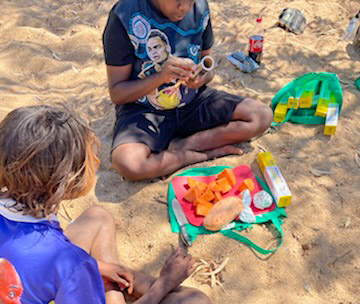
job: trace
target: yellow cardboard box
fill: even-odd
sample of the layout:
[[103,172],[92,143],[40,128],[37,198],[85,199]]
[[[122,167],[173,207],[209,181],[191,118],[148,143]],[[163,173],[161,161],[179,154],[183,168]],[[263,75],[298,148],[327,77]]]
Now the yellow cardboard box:
[[336,103],[336,98],[333,92],[329,89],[329,85],[326,83],[322,83],[321,85],[319,97],[315,115],[316,116],[326,117],[329,103]]
[[277,166],[267,166],[265,169],[264,173],[264,177],[274,197],[278,207],[286,207],[290,205],[292,197],[292,195],[284,178],[280,170]]
[[328,112],[327,112],[325,125],[324,130],[324,135],[334,135],[336,131],[337,124],[339,115],[339,105],[337,104],[329,104],[328,108]]
[[315,92],[317,85],[317,81],[313,81],[306,84],[300,97],[300,102],[299,107],[302,108],[311,108],[314,98]]
[[284,178],[275,162],[271,153],[269,152],[260,152],[258,155],[258,163],[261,170],[263,174],[267,184],[269,187],[274,197],[278,207],[285,207],[291,204],[292,195]]
[[289,97],[288,100],[288,106],[289,110],[291,108],[298,109],[299,107],[299,98]]
[[275,109],[274,114],[274,122],[283,122],[285,119],[287,113],[288,107],[288,105],[286,104],[282,104],[278,103]]
[[263,173],[264,173],[265,167],[270,166],[276,166],[276,164],[273,158],[271,153],[269,152],[261,152],[259,153],[258,154],[258,164],[262,172]]

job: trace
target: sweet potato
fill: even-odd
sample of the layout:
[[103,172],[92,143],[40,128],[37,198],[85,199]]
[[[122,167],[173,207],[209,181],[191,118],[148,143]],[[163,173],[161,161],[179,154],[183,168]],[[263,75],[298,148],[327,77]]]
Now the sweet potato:
[[219,202],[222,198],[222,196],[220,192],[219,191],[215,191],[214,193],[215,197],[214,202],[215,203]]
[[189,177],[188,176],[187,182],[188,180],[188,185],[191,189],[192,188],[198,184],[198,181]]
[[189,177],[188,180],[188,185],[191,189],[192,188],[196,186],[198,187],[201,193],[205,191],[207,187],[207,184],[203,182],[193,179]]
[[206,216],[210,211],[213,207],[213,204],[209,202],[199,199],[196,202],[196,214],[200,216]]
[[194,202],[200,195],[200,191],[198,187],[199,186],[195,186],[191,188],[190,188],[185,195],[184,198],[186,200],[189,202]]
[[232,187],[229,183],[226,178],[222,178],[217,180],[215,185],[213,187],[212,185],[212,190],[215,191],[222,191],[220,192],[225,193],[231,190],[232,188]]
[[231,186],[232,188],[236,183],[236,177],[232,169],[224,169],[217,177],[218,180],[222,178],[226,178],[226,179]]
[[209,187],[208,185],[208,187],[200,196],[200,198],[210,202],[211,201],[215,199],[215,196],[213,192]]
[[235,219],[239,215],[243,208],[242,200],[238,197],[234,196],[230,196],[223,199],[218,202],[213,206],[205,217],[204,224],[205,228],[212,231],[216,231],[221,229]]
[[243,180],[239,187],[238,188],[239,191],[241,192],[245,190],[245,189],[249,189],[250,193],[251,192],[255,189],[255,185],[252,179],[248,178],[248,179]]

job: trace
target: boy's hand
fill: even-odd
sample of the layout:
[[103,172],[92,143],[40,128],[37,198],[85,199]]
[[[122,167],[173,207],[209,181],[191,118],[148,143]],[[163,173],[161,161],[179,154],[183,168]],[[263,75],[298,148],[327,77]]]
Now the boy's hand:
[[181,252],[179,248],[169,257],[162,269],[160,273],[160,277],[163,277],[167,283],[171,288],[171,289],[175,288],[183,282],[195,269],[194,265],[195,261],[191,255]]
[[160,73],[160,76],[163,82],[164,83],[168,83],[175,80],[179,79],[181,80],[188,81],[192,76],[196,68],[196,65],[191,59],[175,57],[174,56],[170,56],[163,66],[163,67]]
[[196,76],[195,78],[191,79],[188,80],[185,84],[186,87],[193,89],[198,89],[204,85],[208,83],[208,73],[205,74],[201,76]]
[[134,277],[132,273],[125,268],[120,265],[117,264],[100,261],[98,261],[99,269],[101,276],[113,282],[117,283],[122,291],[125,289],[127,289],[128,294],[132,294],[133,290]]

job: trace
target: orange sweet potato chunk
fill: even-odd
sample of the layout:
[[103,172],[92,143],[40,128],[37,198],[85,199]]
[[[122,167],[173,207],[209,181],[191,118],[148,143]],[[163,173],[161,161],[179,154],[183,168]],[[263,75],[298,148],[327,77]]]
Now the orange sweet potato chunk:
[[217,177],[217,179],[226,178],[229,184],[233,187],[236,183],[236,177],[232,169],[224,169]]
[[248,178],[248,179],[243,180],[238,189],[241,192],[247,189],[249,189],[250,192],[254,190],[255,189],[255,185],[252,179]]
[[215,185],[216,187],[216,180],[214,180],[208,184],[208,188],[209,188],[213,191],[214,191],[213,188]]
[[198,181],[189,177],[188,176],[187,182],[188,180],[188,185],[191,189],[192,188],[198,184]]
[[191,189],[192,188],[196,186],[198,186],[199,189],[201,193],[205,191],[207,187],[207,184],[203,182],[193,179],[189,177],[187,181],[188,181],[188,185]]
[[208,185],[206,183],[200,182],[197,184],[198,189],[199,187],[200,194],[201,194],[207,189]]
[[212,204],[212,203],[201,198],[197,198],[194,202],[193,204],[196,208],[199,204],[201,204],[205,206],[209,205],[207,204]]
[[210,188],[209,185],[206,190],[200,195],[200,198],[204,200],[209,202],[213,200],[214,198],[215,200],[215,196],[213,192]]
[[184,197],[185,200],[192,203],[197,199],[198,199],[200,195],[200,191],[198,187],[199,186],[195,186],[191,188],[190,188],[187,192]]
[[220,192],[225,193],[231,190],[233,188],[224,176],[223,178],[221,178],[216,181],[216,185],[211,189],[214,191],[222,191]]
[[221,195],[220,191],[215,191],[214,194],[215,196],[214,203],[216,203],[222,199],[222,195]]
[[206,216],[210,210],[213,206],[214,205],[210,203],[202,200],[198,200],[198,202],[196,206],[196,214],[202,216]]

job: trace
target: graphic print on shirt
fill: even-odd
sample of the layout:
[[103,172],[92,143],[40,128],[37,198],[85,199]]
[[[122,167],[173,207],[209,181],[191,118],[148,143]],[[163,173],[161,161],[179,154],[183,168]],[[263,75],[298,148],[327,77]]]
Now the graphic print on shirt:
[[[177,22],[173,22],[158,11],[151,1],[145,0],[121,0],[115,5],[112,13],[121,23],[121,33],[125,29],[129,39],[134,49],[123,51],[120,44],[117,45],[119,54],[118,59],[114,54],[114,59],[115,65],[132,64],[132,69],[130,77],[131,80],[143,79],[162,70],[167,58],[171,55],[176,57],[192,59],[197,65],[201,58],[201,53],[204,48],[209,49],[213,43],[213,34],[210,26],[210,21],[209,6],[207,0],[196,0],[193,5],[190,11],[185,15],[183,19]],[[172,83],[163,84],[156,90],[146,95],[139,98],[135,103],[140,103],[144,106],[164,110],[178,108],[190,104],[196,97],[197,89],[188,88],[184,85],[178,86],[174,80]],[[116,33],[116,29],[119,25],[114,22],[109,24],[113,26],[111,29]],[[108,44],[109,49],[117,43],[109,41]],[[129,46],[127,39],[126,46]],[[123,37],[118,38],[121,41]]]
[[[150,31],[146,40],[146,49],[147,55],[150,60],[143,63],[138,77],[142,79],[147,77],[154,73],[162,72],[161,71],[164,65],[171,55],[171,47],[168,38],[165,33],[157,29],[154,29]],[[180,103],[182,97],[180,87],[175,86],[176,80],[172,83],[168,84],[164,87],[160,87],[160,89],[156,89],[147,95],[146,97],[150,104],[157,109],[167,109],[165,110],[176,108]]]
[[23,293],[23,286],[20,278],[14,266],[7,260],[3,258],[0,258],[0,304],[21,304],[20,300]]
[[190,44],[188,47],[188,57],[191,58],[197,65],[200,61],[201,49],[201,45]]

